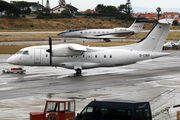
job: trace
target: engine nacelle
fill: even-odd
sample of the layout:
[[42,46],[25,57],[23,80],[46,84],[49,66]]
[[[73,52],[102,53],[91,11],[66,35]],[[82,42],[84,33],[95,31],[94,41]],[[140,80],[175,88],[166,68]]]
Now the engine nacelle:
[[52,51],[53,57],[64,57],[75,56],[80,55],[84,52],[80,51],[75,51],[70,49],[69,46],[62,46],[58,48],[53,48]]
[[114,28],[115,32],[118,33],[128,33],[126,34],[130,33],[134,33],[134,31],[128,28]]

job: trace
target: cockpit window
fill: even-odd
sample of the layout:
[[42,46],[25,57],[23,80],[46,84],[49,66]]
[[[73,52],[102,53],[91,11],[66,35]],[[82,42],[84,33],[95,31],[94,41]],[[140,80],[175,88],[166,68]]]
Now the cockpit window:
[[15,54],[22,54],[23,52],[24,51],[19,51]]
[[28,55],[29,54],[28,51],[24,51],[23,54]]
[[20,54],[29,55],[28,51],[21,51],[23,50],[19,51],[15,54]]

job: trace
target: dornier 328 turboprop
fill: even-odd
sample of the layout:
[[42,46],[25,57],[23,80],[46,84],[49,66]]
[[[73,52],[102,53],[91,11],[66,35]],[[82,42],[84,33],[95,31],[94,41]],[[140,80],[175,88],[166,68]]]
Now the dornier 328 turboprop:
[[76,74],[81,74],[82,70],[83,69],[87,69],[99,67],[108,67],[121,66],[135,63],[139,61],[147,60],[148,59],[152,59],[164,56],[169,55],[169,53],[162,53],[161,51],[164,43],[168,35],[171,26],[173,21],[172,19],[163,19],[158,21],[158,22],[145,38],[134,44],[124,46],[106,47],[95,47],[85,46],[77,44],[64,44],[52,45],[51,42],[51,38],[50,41],[49,46],[47,45],[41,46],[27,47],[22,49],[18,52],[10,57],[7,61],[8,63],[16,65],[33,66],[51,66],[62,67],[70,69],[74,69],[76,72]]
[[139,33],[141,32],[144,26],[145,22],[149,21],[149,19],[141,18],[137,18],[134,22],[129,28],[125,28],[117,27],[113,29],[69,29],[62,32],[58,34],[58,36],[69,37],[75,37],[91,39],[102,39],[107,42],[110,42],[110,39],[122,38],[129,37],[134,34]]

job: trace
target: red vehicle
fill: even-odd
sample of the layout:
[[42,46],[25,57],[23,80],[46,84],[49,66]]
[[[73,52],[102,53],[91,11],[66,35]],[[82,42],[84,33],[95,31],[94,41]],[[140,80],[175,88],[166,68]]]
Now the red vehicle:
[[75,116],[75,100],[46,100],[46,105],[44,111],[45,112],[31,112],[30,115],[30,120],[72,120]]

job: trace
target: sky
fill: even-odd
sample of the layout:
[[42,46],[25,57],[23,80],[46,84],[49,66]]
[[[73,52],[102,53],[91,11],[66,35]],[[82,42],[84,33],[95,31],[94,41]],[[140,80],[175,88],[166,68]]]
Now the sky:
[[[156,12],[156,8],[161,6],[162,12],[179,12],[180,14],[180,0],[130,0],[132,7],[135,13],[142,12]],[[126,0],[66,0],[66,4],[72,3],[70,4],[79,9],[77,10],[80,11],[84,11],[88,9],[93,9],[99,4],[110,5],[115,6],[117,7],[121,5],[119,4],[124,4],[128,1]],[[59,1],[60,0],[49,0],[50,4],[51,9],[52,8],[58,5]],[[42,0],[22,0],[24,1],[31,2],[35,2],[39,1],[40,4],[42,4]],[[43,5],[45,6],[47,0],[43,0]],[[9,0],[3,0],[9,2],[11,1]],[[23,1],[21,0],[16,0],[18,1]]]

